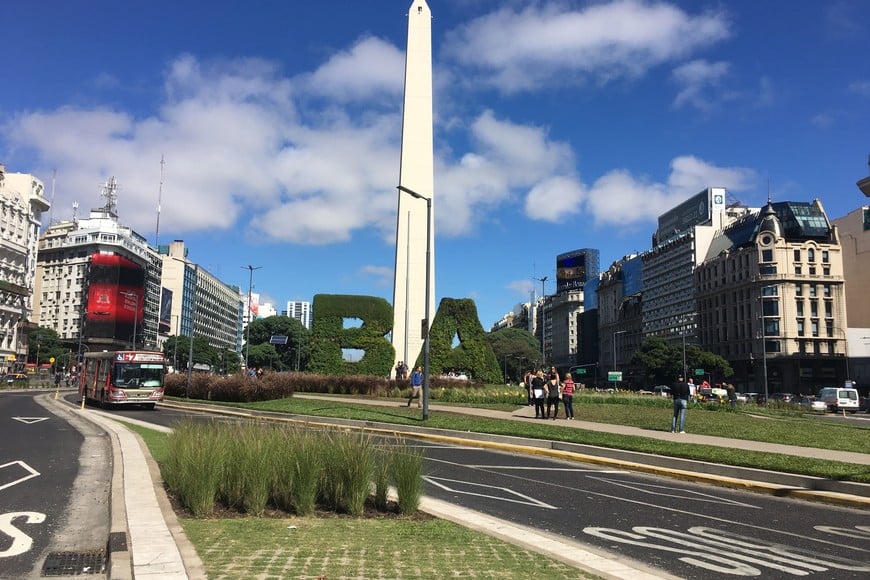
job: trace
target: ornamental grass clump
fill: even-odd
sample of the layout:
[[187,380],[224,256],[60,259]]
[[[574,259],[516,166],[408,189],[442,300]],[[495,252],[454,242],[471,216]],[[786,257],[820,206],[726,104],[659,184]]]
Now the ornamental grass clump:
[[404,448],[395,452],[392,463],[392,470],[397,492],[399,513],[408,514],[418,511],[423,489],[423,482],[422,475],[424,454],[422,449],[418,447],[403,446]]
[[371,434],[336,431],[317,431],[256,423],[225,424],[221,423],[197,424],[185,421],[169,439],[164,478],[172,492],[196,517],[213,515],[217,503],[226,508],[258,516],[271,507],[304,516],[314,513],[318,507],[358,517],[363,515],[368,501],[382,511],[388,510],[387,491],[391,482],[395,480],[399,495],[400,513],[410,513],[417,510],[422,488],[422,451],[409,451],[406,446],[388,447],[378,445]]
[[206,517],[213,514],[223,474],[223,466],[226,448],[214,442],[214,431],[209,427],[186,421],[179,424],[170,436],[167,457],[161,472],[167,485],[178,495],[184,505],[197,517]]

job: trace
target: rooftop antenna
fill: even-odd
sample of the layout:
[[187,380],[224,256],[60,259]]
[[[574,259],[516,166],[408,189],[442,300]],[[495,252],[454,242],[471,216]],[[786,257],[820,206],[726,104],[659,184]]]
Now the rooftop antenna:
[[106,200],[106,202],[103,208],[107,213],[112,215],[117,216],[117,197],[118,183],[113,175],[110,179],[103,184],[101,194]]
[[161,155],[161,160],[160,162],[161,170],[158,196],[157,215],[156,221],[155,242],[155,246],[159,247],[159,225],[161,209],[162,195],[162,191],[164,176],[164,168],[165,164],[163,155]]
[[78,202],[76,201],[72,202],[73,214],[72,221],[75,222],[77,221],[77,210],[79,206]]

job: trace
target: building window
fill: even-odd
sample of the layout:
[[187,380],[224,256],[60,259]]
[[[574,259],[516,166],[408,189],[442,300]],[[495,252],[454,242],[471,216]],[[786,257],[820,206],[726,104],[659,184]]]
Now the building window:
[[796,307],[796,312],[797,316],[804,316],[804,301],[801,299],[797,299],[795,303]]
[[802,267],[800,266],[795,266],[795,274],[799,276],[802,275]]
[[828,319],[833,317],[832,310],[832,302],[830,301],[825,301],[824,305],[825,311],[825,315]]
[[809,296],[812,297],[816,297],[817,295],[817,289],[815,285],[811,284],[810,286],[809,284]]
[[771,249],[763,249],[761,253],[761,261],[766,263],[773,262],[773,250]]
[[801,253],[800,249],[795,249],[794,252],[794,261],[796,262],[800,262],[801,260]]
[[778,285],[767,285],[762,288],[762,296],[778,296]]
[[812,248],[808,248],[807,251],[807,261],[810,262],[815,262],[815,250]]
[[779,329],[779,321],[776,319],[765,319],[764,324],[764,328],[765,336],[779,336],[780,332]]
[[813,300],[814,301],[810,301],[810,315],[813,317],[818,317],[818,302]]
[[824,264],[829,262],[829,251],[827,250],[822,250],[821,255],[821,260]]
[[818,337],[819,335],[819,331],[818,322],[816,321],[812,321],[811,324],[811,333],[813,337]]
[[824,284],[823,287],[823,296],[827,298],[830,298],[832,294],[831,287],[832,286],[828,284]]
[[823,275],[827,277],[831,275],[830,267],[829,266],[825,266],[824,268],[823,266]]
[[760,274],[765,275],[775,275],[777,272],[777,266],[774,264],[770,265],[765,265],[760,267],[759,270]]
[[795,295],[798,296],[803,296],[803,285],[801,284],[795,284]]
[[801,318],[797,322],[797,332],[798,336],[804,336],[805,331],[804,322]]
[[773,316],[779,316],[778,301],[769,299],[762,302],[762,312],[764,317]]
[[809,269],[809,275],[812,276],[816,276],[816,268],[815,266],[811,266]]

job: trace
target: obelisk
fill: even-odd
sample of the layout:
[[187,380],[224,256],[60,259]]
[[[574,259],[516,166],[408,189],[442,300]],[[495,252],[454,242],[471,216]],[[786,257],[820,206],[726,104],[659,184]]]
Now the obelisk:
[[[434,318],[434,224],[426,221],[434,219],[434,211],[427,211],[427,198],[434,203],[434,159],[433,126],[431,12],[425,0],[414,0],[409,10],[406,56],[399,184],[402,188],[415,192],[418,197],[399,189],[393,299],[394,319],[392,338],[396,356],[392,372],[395,377],[397,361],[404,361],[411,371],[424,344],[423,323],[426,310],[426,297],[429,296],[429,312]],[[426,266],[427,246],[429,250],[429,290],[426,289]]]

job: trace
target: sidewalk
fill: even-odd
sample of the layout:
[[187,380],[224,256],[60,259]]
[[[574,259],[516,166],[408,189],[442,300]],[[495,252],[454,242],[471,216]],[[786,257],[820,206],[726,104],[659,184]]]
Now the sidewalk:
[[[109,433],[113,443],[115,471],[112,484],[112,537],[125,539],[110,547],[110,579],[117,580],[157,578],[174,580],[205,578],[204,568],[195,551],[185,536],[165,495],[157,468],[147,451],[133,433],[109,414],[86,408],[81,416],[98,424]],[[285,416],[268,413],[263,414],[192,402],[165,402],[163,407],[195,409],[219,414],[250,417],[255,414],[266,416],[271,420],[314,425],[342,425],[436,440],[586,461],[687,479],[741,487],[756,491],[801,497],[864,508],[870,507],[870,486],[852,486],[849,493],[822,488],[835,483],[759,470],[743,470],[704,463],[581,445],[461,432],[315,417]],[[560,546],[558,550],[544,549],[546,554],[603,577],[636,580],[668,577],[641,564],[594,553],[585,545],[424,497],[420,508],[432,514],[520,545]],[[835,452],[687,434],[678,434],[579,421],[556,420],[559,426],[680,441],[803,456],[820,451],[825,451],[824,458],[870,466],[870,455]],[[518,421],[533,421],[533,408],[524,407],[514,412],[430,404],[429,410]],[[388,407],[398,406],[397,401],[297,394],[297,397]],[[536,535],[541,541],[529,541]]]

